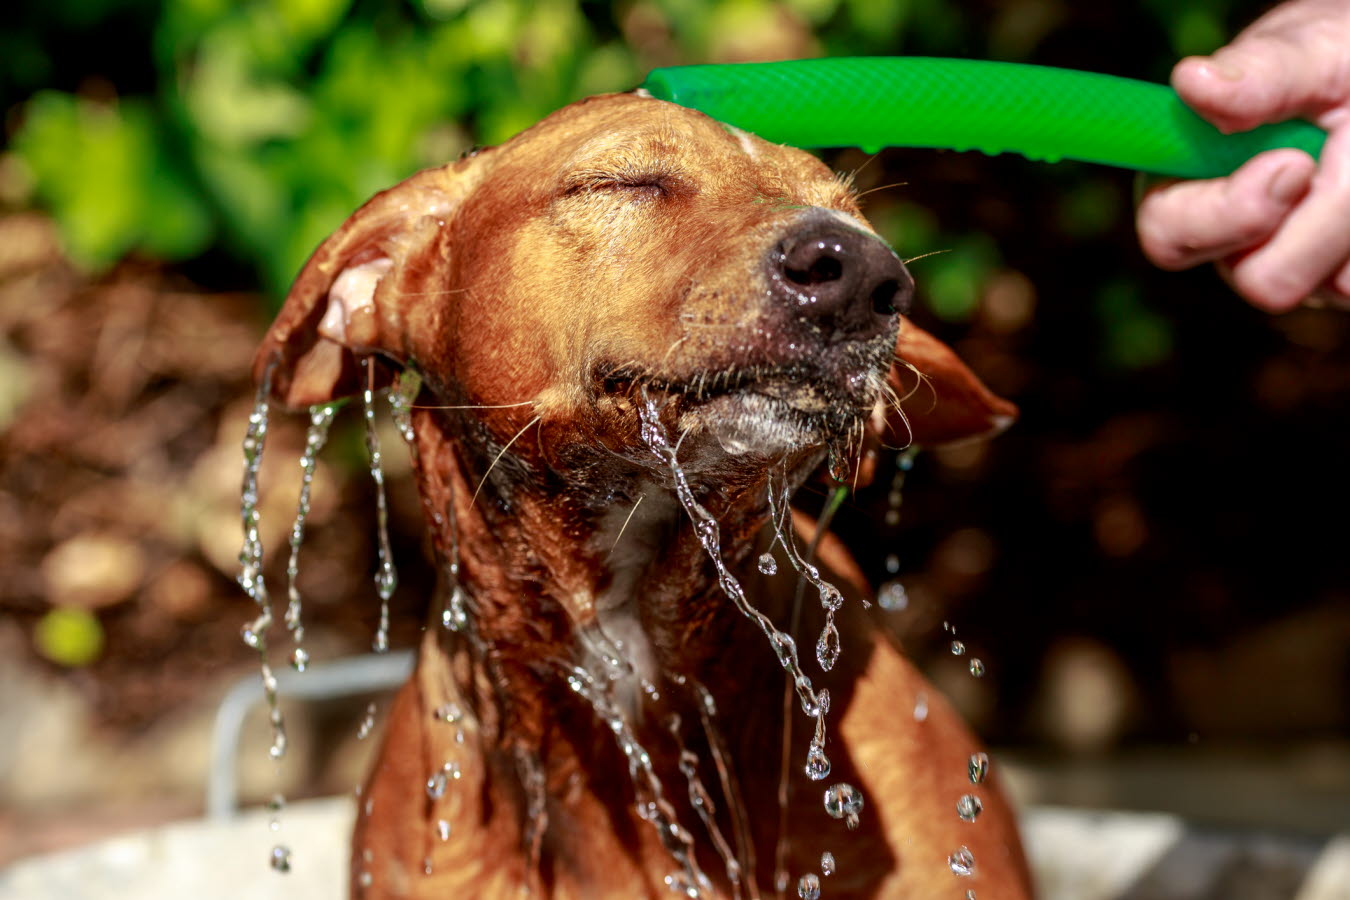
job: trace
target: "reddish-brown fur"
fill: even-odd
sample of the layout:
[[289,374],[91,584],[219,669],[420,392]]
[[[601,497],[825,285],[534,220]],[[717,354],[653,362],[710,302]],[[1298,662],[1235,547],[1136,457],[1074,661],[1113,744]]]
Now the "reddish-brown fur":
[[[698,757],[724,835],[734,833],[691,686],[701,682],[716,699],[727,762],[739,782],[757,861],[745,879],[773,896],[784,678],[763,634],[731,605],[684,511],[671,499],[669,471],[640,438],[638,411],[647,386],[699,498],[720,523],[723,555],[756,606],[785,628],[797,579],[759,574],[753,562],[768,546],[767,479],[798,484],[821,464],[827,442],[856,455],[876,441],[934,443],[996,431],[1015,411],[987,391],[943,345],[904,322],[897,355],[927,377],[921,386],[902,364],[875,378],[913,396],[904,410],[877,401],[877,383],[830,395],[848,407],[811,440],[735,445],[735,436],[772,418],[745,418],[745,395],[761,388],[807,408],[821,396],[784,378],[766,388],[752,383],[700,400],[697,387],[806,352],[814,380],[845,379],[853,358],[840,341],[788,348],[794,313],[766,306],[763,256],[812,206],[845,213],[866,230],[850,192],[812,156],[733,132],[697,113],[639,95],[612,95],[573,104],[502,146],[418,175],[369,202],[320,248],[300,276],[258,356],[256,373],[271,373],[273,398],[297,407],[357,392],[365,357],[380,385],[407,366],[424,378],[415,420],[415,474],[438,552],[445,563],[457,552],[472,625],[462,634],[429,624],[415,674],[396,699],[353,838],[353,895],[367,898],[548,896],[586,898],[668,896],[665,877],[679,868],[634,808],[632,786],[613,734],[566,684],[567,667],[592,661],[596,628],[631,649],[661,698],[644,695],[633,676],[621,676],[613,689],[713,883],[706,895],[731,896],[724,867],[689,803],[671,722]],[[797,638],[806,671],[832,694],[829,782],[811,782],[802,772],[809,720],[794,706],[786,865],[794,883],[830,849],[839,871],[822,882],[825,897],[958,897],[973,887],[982,900],[1030,895],[1012,815],[992,782],[979,789],[985,813],[972,825],[954,813],[976,742],[861,604],[869,589],[845,551],[827,537],[816,552],[824,574],[844,591],[842,661],[826,676],[808,656],[824,617],[810,592]],[[867,796],[860,827],[852,832],[822,810],[822,788],[849,781]],[[427,776],[452,759],[462,774],[439,799],[426,792]],[[947,869],[947,855],[964,844],[977,857],[977,875],[960,880]],[[545,784],[543,817],[532,816],[528,776],[534,759]],[[464,708],[463,741],[432,713],[449,702]],[[926,722],[912,714],[919,693],[929,698]],[[814,526],[798,519],[799,544],[806,546]],[[434,833],[439,819],[451,823],[448,841]],[[626,531],[616,527],[639,502]]]

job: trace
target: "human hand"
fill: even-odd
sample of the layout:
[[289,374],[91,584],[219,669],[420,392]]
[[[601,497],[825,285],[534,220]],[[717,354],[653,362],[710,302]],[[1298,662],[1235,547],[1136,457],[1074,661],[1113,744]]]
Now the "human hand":
[[1281,149],[1259,154],[1226,179],[1159,183],[1147,191],[1137,213],[1137,229],[1145,255],[1164,269],[1181,269],[1213,261],[1234,289],[1251,303],[1272,312],[1286,311],[1308,300],[1350,306],[1350,0],[1289,0],[1266,14],[1213,56],[1183,58],[1172,71],[1172,84],[1184,101],[1224,133],[1249,130],[1261,124],[1303,117],[1326,129],[1329,138],[1318,162],[1299,150]]

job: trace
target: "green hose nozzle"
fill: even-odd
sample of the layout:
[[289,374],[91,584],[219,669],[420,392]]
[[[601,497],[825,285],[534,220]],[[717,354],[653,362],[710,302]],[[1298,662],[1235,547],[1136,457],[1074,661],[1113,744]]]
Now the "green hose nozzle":
[[642,87],[656,97],[689,107],[774,142],[810,148],[856,146],[870,153],[887,146],[980,150],[991,155],[1011,151],[1032,159],[1052,162],[1066,158],[1179,177],[1200,178],[1227,176],[1255,154],[1279,147],[1295,147],[1317,158],[1327,135],[1306,121],[1290,121],[1226,136],[1191,111],[1170,87],[1102,74],[1003,62],[917,57],[885,58],[858,57],[759,63],[685,66],[652,70]]

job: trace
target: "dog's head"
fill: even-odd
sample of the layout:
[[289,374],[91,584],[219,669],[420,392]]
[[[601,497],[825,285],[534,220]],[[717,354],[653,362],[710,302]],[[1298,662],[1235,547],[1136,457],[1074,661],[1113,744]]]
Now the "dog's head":
[[716,465],[739,459],[818,459],[822,447],[858,437],[881,397],[896,394],[908,363],[930,382],[889,441],[946,440],[995,429],[1013,410],[989,394],[951,353],[903,319],[913,291],[907,268],[863,220],[849,188],[814,157],[792,148],[770,144],[698,113],[639,94],[601,96],[569,106],[499,147],[415,176],[368,202],[322,245],[300,275],[258,356],[257,373],[273,364],[273,396],[295,406],[324,402],[360,389],[356,360],[374,355],[383,374],[413,365],[442,403],[475,407],[483,442],[501,447],[536,416],[543,440],[521,442],[519,454],[544,454],[553,468],[587,464],[559,449],[588,447],[621,457],[643,454],[637,419],[641,396],[656,397],[664,420],[686,439],[681,455]]

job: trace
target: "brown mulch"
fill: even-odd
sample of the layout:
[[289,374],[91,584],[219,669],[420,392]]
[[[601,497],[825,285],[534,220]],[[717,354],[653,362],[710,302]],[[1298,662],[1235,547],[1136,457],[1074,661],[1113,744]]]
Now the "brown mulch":
[[[239,448],[253,393],[247,369],[268,314],[257,295],[203,292],[155,265],[129,261],[105,277],[90,280],[63,260],[49,221],[22,213],[0,219],[0,573],[0,614],[30,635],[27,663],[54,674],[62,669],[42,657],[31,637],[37,621],[57,604],[92,610],[105,634],[104,650],[91,665],[64,673],[91,701],[103,726],[133,731],[196,699],[230,669],[247,670],[255,660],[238,635],[253,608],[233,582],[240,539],[238,503],[242,458]],[[374,565],[370,479],[346,477],[365,466],[355,415],[341,418],[319,472],[301,579],[309,637],[329,655],[367,650],[378,612],[370,577]],[[274,600],[284,597],[285,539],[293,509],[303,427],[299,416],[274,414],[263,476],[263,521]],[[404,480],[393,479],[395,544],[403,584],[395,598],[395,647],[414,642],[428,579],[420,550],[418,512]]]

